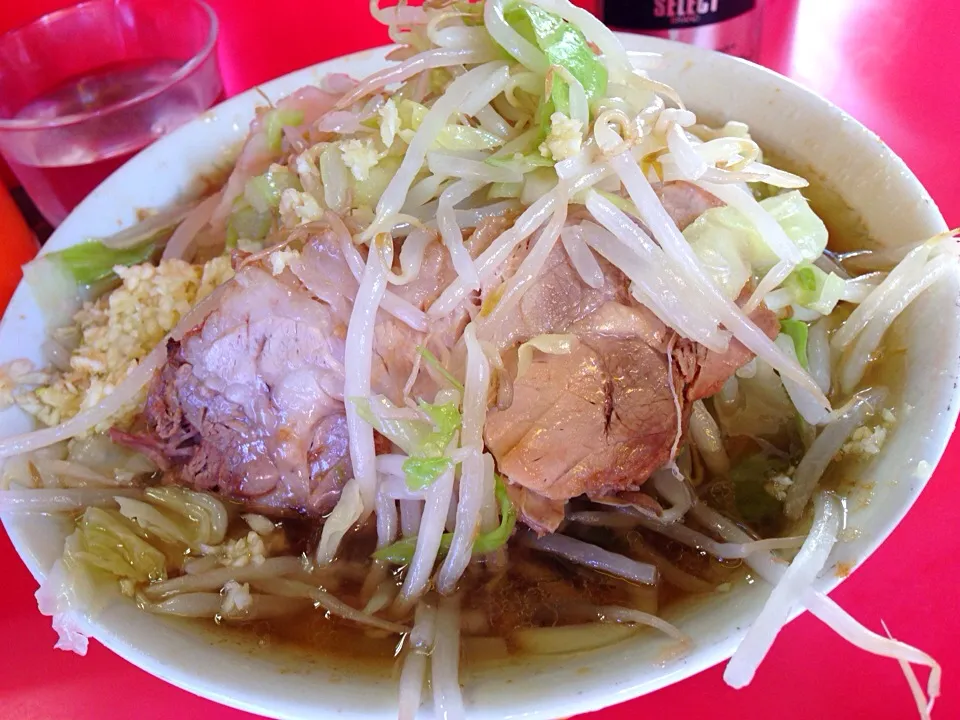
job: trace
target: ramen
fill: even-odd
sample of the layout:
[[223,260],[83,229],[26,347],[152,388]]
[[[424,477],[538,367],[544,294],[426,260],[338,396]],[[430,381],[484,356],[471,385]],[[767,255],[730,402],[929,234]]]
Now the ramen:
[[[260,110],[225,185],[192,205],[167,209],[116,235],[42,256],[25,273],[50,317],[49,368],[39,371],[20,361],[6,368],[6,395],[48,427],[1,441],[4,512],[72,512],[77,526],[37,597],[69,650],[87,647],[72,618],[95,612],[97,593],[118,592],[146,611],[315,638],[319,653],[347,636],[356,652],[400,663],[399,716],[414,717],[428,678],[437,717],[464,715],[458,670],[462,654],[571,653],[618,641],[644,626],[666,635],[682,653],[690,641],[662,616],[662,608],[680,596],[724,592],[748,570],[776,587],[724,675],[736,688],[748,683],[792,607],[799,604],[879,654],[930,667],[929,702],[938,693],[939,667],[924,653],[860,627],[811,587],[844,527],[840,487],[831,475],[878,454],[898,423],[897,406],[876,365],[890,324],[919,294],[957,266],[957,244],[945,235],[906,249],[900,257],[830,251],[827,228],[802,193],[806,180],[769,163],[744,124],[703,125],[672,88],[655,81],[656,56],[624,52],[616,37],[591,15],[562,0],[372,6],[397,44],[385,69],[359,81],[336,74]],[[922,714],[928,702],[913,681]]]

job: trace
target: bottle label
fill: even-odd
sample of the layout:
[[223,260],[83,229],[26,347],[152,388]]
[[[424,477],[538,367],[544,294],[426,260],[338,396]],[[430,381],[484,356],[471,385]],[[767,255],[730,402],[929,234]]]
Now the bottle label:
[[756,4],[755,0],[605,0],[603,6],[605,23],[615,28],[631,30],[663,30],[692,27],[716,23],[736,17],[752,10]]

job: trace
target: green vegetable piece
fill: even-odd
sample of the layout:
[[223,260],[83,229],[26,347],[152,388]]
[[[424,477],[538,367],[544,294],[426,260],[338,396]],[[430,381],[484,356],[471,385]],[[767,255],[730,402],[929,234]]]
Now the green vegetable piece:
[[117,511],[92,507],[86,509],[79,521],[77,532],[79,540],[65,559],[68,565],[72,563],[82,563],[109,573],[120,578],[129,578],[139,582],[166,579],[166,558],[163,552],[152,545],[143,538],[143,531]]
[[455,433],[461,426],[461,415],[459,409],[455,403],[434,404],[427,403],[421,400],[418,404],[421,410],[431,418],[435,428],[424,440],[417,454],[432,457],[439,457],[445,452]]
[[350,178],[353,188],[353,196],[356,207],[365,206],[374,208],[391,180],[402,163],[402,157],[394,156],[388,156],[379,160],[377,164],[370,168],[367,179],[363,181],[357,181],[351,174]]
[[[503,140],[497,136],[480,128],[454,124],[447,124],[441,129],[435,140],[435,145],[444,149],[453,150],[479,150],[490,149],[503,144]],[[401,131],[416,131],[419,127],[430,108],[415,101],[405,98],[397,103]]]
[[432,404],[421,401],[418,406],[430,418],[430,422],[423,420],[401,420],[380,418],[374,412],[369,398],[350,398],[359,416],[378,431],[400,447],[410,456],[425,457],[441,457],[461,424],[460,411],[455,403]]
[[446,369],[436,356],[424,346],[418,344],[416,351],[439,373],[455,388],[462,393],[464,392],[464,385]]
[[304,119],[304,114],[301,110],[273,108],[266,113],[264,119],[264,129],[267,147],[273,152],[277,153],[281,151],[282,132],[284,127],[296,126],[302,123]]
[[807,307],[824,315],[827,315],[831,313],[841,298],[846,288],[846,281],[834,273],[825,274],[817,299]]
[[[817,277],[814,266],[804,266],[795,271],[791,276],[796,285],[798,290],[811,295],[816,292],[818,284]],[[812,297],[804,299],[807,300],[812,299]]]
[[[606,93],[607,73],[605,66],[593,52],[580,30],[561,18],[534,5],[521,2],[507,11],[504,16],[506,20],[519,34],[542,50],[551,64],[563,67],[580,82],[589,102],[602,96]],[[569,109],[569,87],[561,78],[554,76],[551,97],[558,111],[567,113]]]
[[427,107],[415,101],[408,99],[402,99],[398,104],[397,108],[401,123],[401,127],[405,129],[417,130],[429,110]]
[[78,285],[87,286],[114,276],[113,267],[118,266],[131,266],[149,261],[156,250],[156,243],[152,241],[131,248],[119,249],[110,248],[99,241],[89,240],[54,253],[49,253],[44,257],[49,261],[56,262],[68,271]]
[[503,140],[497,136],[480,128],[475,128],[463,125],[447,124],[442,129],[436,138],[436,143],[439,147],[450,150],[485,150],[503,145]]
[[537,168],[554,166],[554,161],[539,154],[539,152],[532,152],[519,157],[511,156],[496,156],[488,157],[484,162],[494,167],[505,168],[524,174],[531,172]]
[[523,187],[523,183],[517,182],[498,182],[490,184],[488,191],[487,196],[490,200],[509,198],[519,198],[522,192]]
[[[508,541],[515,527],[516,521],[516,511],[509,499],[503,479],[499,475],[495,475],[495,494],[500,506],[501,521],[499,526],[489,532],[478,535],[474,541],[473,554],[484,554],[495,551]],[[372,558],[400,565],[410,564],[416,551],[417,535],[402,539],[373,553]],[[441,557],[446,555],[452,543],[453,533],[444,533],[441,538],[439,553]]]
[[761,200],[760,205],[773,217],[800,251],[804,259],[811,262],[821,255],[827,244],[828,234],[826,226],[813,210],[798,189]]
[[537,145],[549,134],[551,123],[551,115],[559,109],[551,98],[540,97],[534,119],[534,124],[539,130]]
[[406,485],[413,490],[420,490],[430,486],[445,472],[453,465],[452,460],[447,457],[407,457],[402,466],[406,480]]
[[428,70],[430,90],[431,93],[442,94],[453,78],[450,72],[444,68],[433,68]]
[[407,455],[416,455],[426,437],[432,432],[432,428],[427,422],[420,420],[407,420],[381,419],[373,411],[370,399],[360,397],[350,398],[356,410],[358,415],[375,429],[401,448]]
[[[418,536],[414,535],[402,539],[390,545],[379,549],[372,554],[372,558],[400,565],[407,565],[412,561],[416,548]],[[438,554],[442,557],[448,552],[453,537],[452,533],[444,533],[441,538],[440,548]]]
[[775,196],[781,194],[781,188],[764,182],[754,182],[749,184],[749,188],[754,198],[759,201],[765,200]]
[[483,24],[483,4],[466,0],[459,0],[451,6],[461,14],[461,20],[468,26],[478,26]]
[[302,190],[299,178],[287,168],[273,170],[269,170],[264,174],[251,178],[248,182],[244,193],[249,199],[251,195],[256,199],[258,207],[255,208],[260,212],[264,212],[270,209],[279,207],[281,196],[284,190],[292,188]]
[[499,503],[500,509],[501,521],[499,526],[487,533],[478,535],[474,543],[473,550],[474,554],[485,554],[496,550],[508,541],[514,529],[516,522],[516,511],[507,494],[505,483],[500,475],[495,474],[495,495]]
[[808,368],[807,344],[808,332],[808,327],[806,323],[793,319],[780,320],[781,331],[790,337],[793,342],[799,362],[804,369]]
[[[760,233],[747,217],[731,206],[708,209],[683,230],[683,234],[707,271],[730,298],[736,298],[751,274],[763,274],[770,270],[780,259],[768,246]],[[792,191],[761,201],[760,205],[773,217],[796,247],[805,261],[811,262],[821,255],[827,244],[828,234],[824,224],[798,191]]]
[[[527,12],[529,7],[527,3],[519,2],[505,11],[504,17],[508,24],[526,40],[532,44],[539,46],[539,42],[534,24],[534,17],[541,20],[545,19],[538,12],[533,15]],[[551,22],[549,26],[540,28],[542,31],[549,32],[551,27],[555,28],[562,20],[548,13],[540,11],[551,19],[556,18],[558,23]]]
[[236,247],[236,240],[241,237],[254,241],[259,241],[266,237],[274,220],[273,215],[268,212],[262,213],[244,203],[232,212],[228,225],[227,234],[227,243],[229,247]]
[[538,167],[523,175],[524,185],[521,194],[520,201],[525,205],[531,205],[541,197],[549,193],[557,186],[559,179],[557,174],[552,166],[550,167]]
[[635,218],[640,218],[641,216],[639,211],[633,202],[629,199],[617,194],[602,190],[590,189],[593,190],[609,201],[619,209],[625,213]]
[[814,264],[806,264],[797,268],[784,282],[784,287],[789,289],[792,293],[796,303],[825,315],[831,313],[844,292],[845,286],[845,281],[834,273],[826,273]]

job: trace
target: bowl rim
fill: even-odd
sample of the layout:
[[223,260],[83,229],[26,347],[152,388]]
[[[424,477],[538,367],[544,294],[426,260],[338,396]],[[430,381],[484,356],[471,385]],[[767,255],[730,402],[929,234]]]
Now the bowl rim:
[[[640,42],[651,51],[673,50],[685,55],[690,62],[729,62],[746,65],[772,83],[790,88],[807,102],[815,103],[853,128],[854,132],[875,142],[885,154],[885,163],[891,172],[896,172],[913,191],[911,198],[926,203],[931,214],[930,221],[945,230],[947,226],[933,199],[903,161],[870,130],[832,102],[795,81],[769,69],[741,59],[664,39],[643,36]],[[727,634],[723,641],[692,651],[688,662],[670,672],[664,672],[653,682],[624,688],[610,695],[601,684],[591,693],[562,698],[562,705],[553,700],[544,707],[524,708],[517,716],[528,718],[551,718],[560,713],[566,716],[592,711],[655,691],[698,673],[729,658],[745,633],[746,627]],[[197,695],[231,707],[272,717],[295,717],[289,711],[260,704],[248,694],[240,696],[218,690],[216,685],[212,685],[152,656],[149,652],[126,641],[122,633],[114,633],[93,619],[87,619],[90,636],[129,662],[163,680]],[[206,115],[232,114],[263,93],[272,96],[271,87],[286,85],[298,77],[313,83],[323,74],[336,71],[335,66],[347,60],[362,60],[374,53],[384,53],[395,45],[383,45],[330,59],[296,70],[255,86],[212,108]],[[883,525],[872,530],[871,537],[850,574],[866,561],[889,536],[910,510],[929,480],[929,475],[916,481],[908,498]],[[160,159],[168,150],[174,150],[194,125],[204,120],[201,116],[149,146],[113,174],[128,173],[127,165]],[[949,409],[930,431],[938,464],[950,439],[960,411],[960,392],[955,385]],[[38,582],[46,575],[23,537],[8,527],[8,533],[16,551]],[[830,573],[817,579],[815,589],[828,594],[847,578]],[[79,213],[102,202],[98,188],[70,214]],[[371,718],[371,713],[350,709],[339,711],[344,717]],[[805,610],[796,608],[790,616],[790,622]],[[50,251],[55,243],[48,242],[40,254]],[[25,283],[21,281],[16,293],[24,292]],[[242,123],[248,122],[248,114],[244,111]],[[623,37],[638,38],[634,35],[616,33]],[[7,320],[6,315],[0,325],[0,333]],[[58,239],[59,229],[50,240]]]

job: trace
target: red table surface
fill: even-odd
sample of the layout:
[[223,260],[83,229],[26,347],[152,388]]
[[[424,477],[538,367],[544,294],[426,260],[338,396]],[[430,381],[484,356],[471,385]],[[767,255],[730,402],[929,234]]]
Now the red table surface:
[[[960,224],[960,151],[955,132],[960,125],[960,95],[955,77],[960,29],[960,3],[877,0],[759,0],[764,7],[764,45],[761,61],[825,95],[875,131],[907,162],[939,204],[949,224]],[[901,718],[915,714],[906,684],[896,663],[866,655],[845,643],[807,614],[785,628],[750,688],[737,692],[724,685],[720,666],[661,691],[589,716],[595,720],[643,716],[684,718],[706,715],[716,720],[774,716],[781,720],[848,717]],[[203,717],[212,720],[238,720],[252,716],[214,704],[159,681],[93,643],[86,659],[55,650],[49,620],[38,615],[33,598],[35,582],[19,561],[6,536],[0,533],[0,567],[3,579],[0,606],[0,635],[7,648],[0,658],[0,719],[99,720],[133,717],[142,720]],[[943,663],[945,695],[938,705],[938,718],[960,718],[960,688],[955,679],[960,669],[960,580],[955,508],[960,492],[952,485],[960,466],[960,441],[955,437],[923,496],[885,545],[834,594],[835,599],[870,627],[879,631],[881,618],[901,638],[933,654]],[[366,1],[210,0],[222,20],[219,53],[228,95],[316,61],[384,42],[383,30],[367,16]],[[18,3],[0,2],[0,28],[11,27],[45,11],[67,4],[61,0],[22,0]]]

